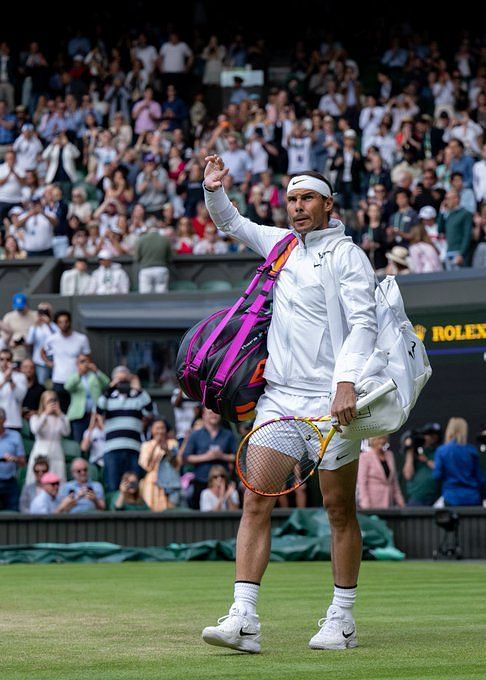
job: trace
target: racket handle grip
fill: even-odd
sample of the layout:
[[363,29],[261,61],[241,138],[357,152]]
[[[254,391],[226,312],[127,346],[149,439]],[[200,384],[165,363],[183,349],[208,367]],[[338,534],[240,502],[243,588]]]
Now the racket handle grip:
[[379,387],[375,389],[363,397],[357,400],[356,406],[357,410],[361,410],[361,409],[366,407],[378,400],[378,399],[392,391],[396,390],[397,386],[393,379],[389,379],[389,380]]

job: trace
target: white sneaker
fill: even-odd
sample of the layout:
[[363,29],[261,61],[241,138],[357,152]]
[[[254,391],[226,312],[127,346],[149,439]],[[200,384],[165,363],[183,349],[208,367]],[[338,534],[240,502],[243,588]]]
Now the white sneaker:
[[245,610],[239,609],[237,605],[233,604],[229,611],[228,615],[218,619],[218,626],[207,626],[202,632],[202,639],[207,643],[211,645],[226,647],[241,651],[252,653],[259,653],[261,650],[260,639],[261,641],[259,617],[256,615],[247,614]]
[[357,647],[358,645],[355,622],[353,618],[346,618],[342,608],[332,605],[327,610],[326,617],[319,620],[318,625],[321,629],[309,640],[309,647],[313,649],[322,649],[337,650]]

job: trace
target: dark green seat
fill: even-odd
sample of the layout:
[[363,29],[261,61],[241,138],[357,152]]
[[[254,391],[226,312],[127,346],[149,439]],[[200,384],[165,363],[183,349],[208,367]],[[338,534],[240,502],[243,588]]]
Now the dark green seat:
[[204,281],[199,285],[199,290],[214,291],[229,291],[233,289],[232,285],[229,281],[225,280],[210,280]]
[[173,291],[182,290],[197,290],[198,288],[197,284],[190,280],[176,280],[169,282],[169,290],[175,290]]
[[25,439],[34,439],[34,438],[30,429],[30,427],[29,423],[26,419],[22,419],[22,425],[20,433],[22,438]]
[[64,438],[62,440],[62,446],[64,453],[66,461],[67,468],[74,458],[82,457],[82,454],[79,443],[73,440]]

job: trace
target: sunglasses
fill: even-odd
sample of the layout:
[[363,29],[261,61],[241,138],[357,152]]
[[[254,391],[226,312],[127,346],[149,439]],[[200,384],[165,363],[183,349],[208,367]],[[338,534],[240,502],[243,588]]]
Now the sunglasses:
[[212,475],[210,479],[215,479],[222,478],[226,479],[226,475],[221,474]]
[[59,486],[60,484],[60,482],[52,482],[48,484],[51,484],[49,485],[55,486]]
[[86,466],[85,468],[73,469],[73,471],[74,473],[79,472],[87,472],[88,470],[88,469]]

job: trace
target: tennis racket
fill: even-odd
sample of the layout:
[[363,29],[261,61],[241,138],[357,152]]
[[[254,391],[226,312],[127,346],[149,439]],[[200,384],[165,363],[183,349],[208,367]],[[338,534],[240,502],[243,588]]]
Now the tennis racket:
[[[336,431],[332,424],[334,419],[328,415],[315,418],[288,416],[276,418],[259,425],[246,435],[240,444],[236,456],[236,467],[238,475],[246,488],[259,495],[273,497],[289,494],[307,481],[316,471],[330,442]],[[356,406],[358,412],[398,387],[392,379],[358,400]],[[330,422],[330,429],[323,433],[317,425]]]

